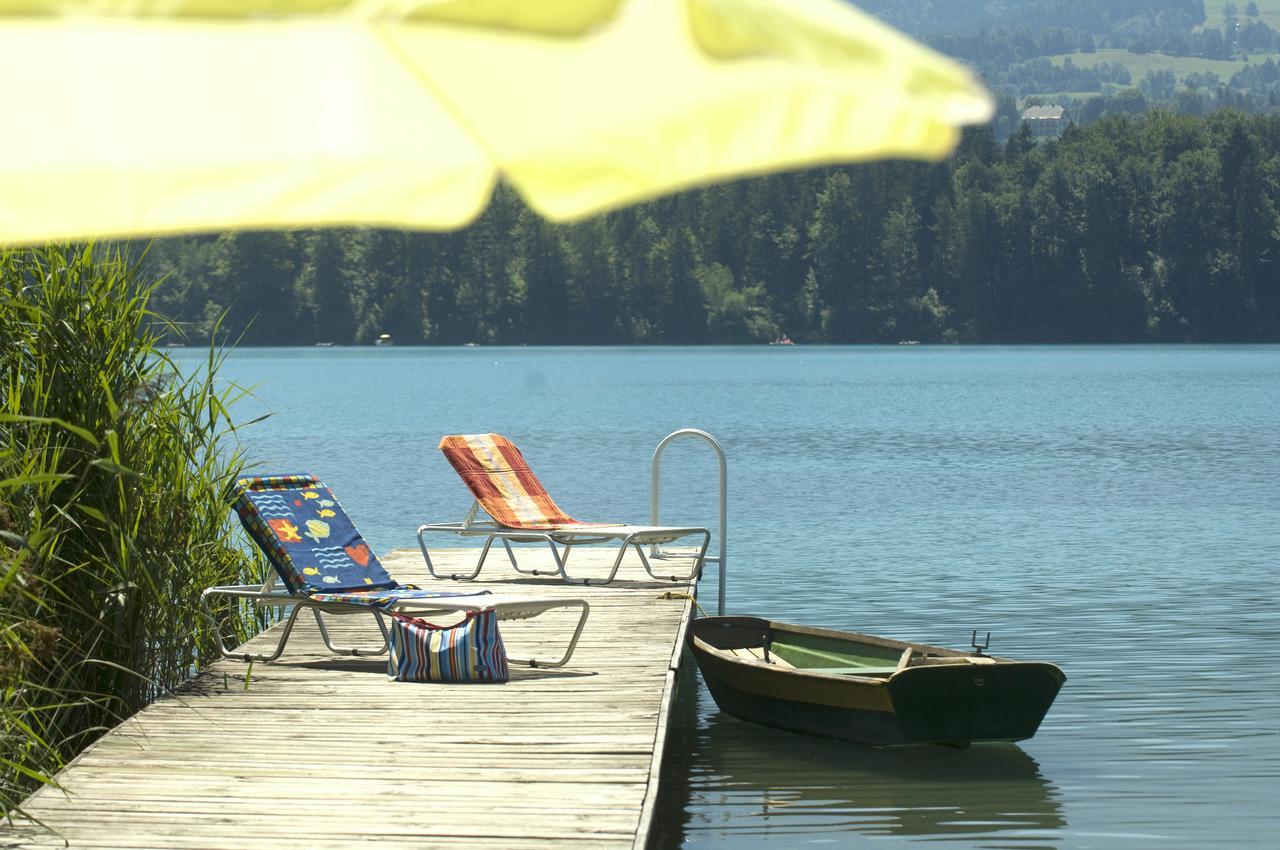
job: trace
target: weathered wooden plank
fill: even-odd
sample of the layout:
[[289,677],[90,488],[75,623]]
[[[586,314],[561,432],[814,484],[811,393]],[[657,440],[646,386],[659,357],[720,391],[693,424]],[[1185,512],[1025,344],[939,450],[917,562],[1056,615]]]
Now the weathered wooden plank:
[[[322,837],[311,838],[304,835],[280,835],[252,836],[243,832],[239,835],[187,837],[161,834],[142,836],[121,843],[116,839],[101,839],[91,832],[82,835],[69,834],[70,846],[106,850],[156,850],[161,847],[176,850],[349,850],[355,843],[350,836],[333,840]],[[629,846],[630,836],[609,837],[572,835],[558,838],[511,836],[499,839],[489,836],[451,836],[447,838],[415,837],[410,839],[415,850],[447,850],[460,847],[477,847],[490,848],[498,846],[512,850],[552,850],[566,846],[578,850],[594,850],[598,848],[617,848]],[[62,837],[32,828],[24,839],[17,837],[6,840],[5,832],[0,832],[0,847],[28,850],[52,850],[65,847]],[[378,835],[366,835],[360,843],[379,842]],[[406,840],[387,838],[386,843]]]
[[642,802],[640,817],[634,839],[633,850],[645,850],[658,796],[660,772],[670,717],[671,704],[674,697],[678,670],[684,643],[693,614],[692,605],[686,605],[681,616],[674,645],[668,660],[668,670],[665,675],[659,715],[657,722],[653,752],[651,759],[645,798]]
[[[561,670],[513,668],[511,682],[498,686],[408,685],[386,681],[384,657],[336,657],[326,652],[312,617],[300,617],[284,658],[273,664],[216,663],[172,694],[129,719],[82,754],[58,777],[67,792],[44,788],[26,801],[26,810],[58,831],[56,835],[27,824],[0,826],[0,847],[40,847],[127,848],[320,850],[369,841],[428,847],[643,847],[649,827],[676,666],[691,604],[662,595],[689,587],[648,581],[633,558],[624,563],[619,581],[606,587],[571,587],[551,578],[524,579],[495,557],[475,584],[513,593],[585,596],[593,608],[572,663]],[[501,626],[512,654],[557,652],[567,638],[575,618],[554,613]],[[333,640],[346,645],[374,645],[381,639],[372,616],[325,616]],[[401,550],[383,559],[395,576],[419,586],[460,586],[427,577],[418,552]],[[579,569],[605,571],[612,554],[583,548],[573,553]],[[440,553],[442,569],[463,569],[476,555],[473,550]],[[258,647],[275,643],[269,632],[251,642]]]

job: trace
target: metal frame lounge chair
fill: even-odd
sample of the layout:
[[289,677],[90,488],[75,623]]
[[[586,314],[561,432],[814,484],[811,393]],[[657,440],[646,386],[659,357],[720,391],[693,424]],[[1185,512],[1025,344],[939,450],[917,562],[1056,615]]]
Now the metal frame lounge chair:
[[[423,524],[417,531],[418,543],[432,577],[468,581],[478,576],[495,540],[501,542],[514,569],[525,575],[558,575],[569,584],[607,584],[612,581],[629,546],[635,549],[648,575],[656,580],[687,581],[700,574],[710,539],[709,529],[698,527],[641,526],[579,522],[558,507],[526,463],[519,449],[508,439],[498,434],[444,436],[438,446],[476,499],[463,522]],[[467,574],[441,574],[437,572],[425,540],[428,533],[448,533],[465,537],[486,538],[474,571]],[[657,575],[643,549],[697,534],[704,536],[689,575]],[[566,570],[569,555],[574,546],[606,543],[620,540],[618,552],[607,578],[573,578]],[[547,542],[556,565],[554,571],[522,569],[510,544]],[[482,511],[487,519],[478,518]]]
[[[357,656],[387,653],[389,636],[383,614],[394,610],[418,616],[494,609],[500,620],[527,619],[556,608],[576,608],[581,612],[567,648],[558,660],[511,659],[513,663],[542,667],[562,667],[573,654],[590,611],[586,601],[575,597],[539,598],[479,591],[463,594],[421,589],[400,584],[388,574],[331,493],[317,478],[306,474],[246,478],[235,481],[227,497],[252,540],[261,548],[272,566],[261,585],[214,586],[203,591],[201,602],[204,615],[213,626],[222,656],[247,661],[275,661],[283,652],[297,618],[304,608],[312,611],[326,647],[333,653]],[[258,606],[291,606],[274,650],[266,654],[227,649],[210,600],[219,598],[252,600]],[[337,615],[373,615],[384,638],[381,646],[369,648],[335,646],[321,613]]]

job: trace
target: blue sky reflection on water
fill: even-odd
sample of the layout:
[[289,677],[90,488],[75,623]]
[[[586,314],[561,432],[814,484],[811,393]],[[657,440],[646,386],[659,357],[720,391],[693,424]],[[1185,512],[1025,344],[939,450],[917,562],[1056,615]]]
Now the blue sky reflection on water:
[[[498,431],[514,438],[564,508],[583,519],[647,519],[649,459],[660,438],[679,427],[700,426],[721,438],[730,460],[729,607],[734,612],[963,646],[972,628],[993,631],[993,653],[1058,661],[1070,678],[1037,737],[1021,746],[877,751],[762,729],[719,715],[700,681],[685,677],[657,821],[661,847],[780,846],[943,841],[953,847],[1272,847],[1280,777],[1276,571],[1280,550],[1280,347],[908,347],[683,348],[243,349],[232,354],[225,376],[258,388],[240,415],[274,414],[242,435],[262,471],[313,470],[329,483],[378,550],[411,545],[419,522],[460,519],[470,500],[434,446],[444,432]],[[673,445],[664,459],[664,520],[715,524],[715,470],[709,451],[691,443]]]

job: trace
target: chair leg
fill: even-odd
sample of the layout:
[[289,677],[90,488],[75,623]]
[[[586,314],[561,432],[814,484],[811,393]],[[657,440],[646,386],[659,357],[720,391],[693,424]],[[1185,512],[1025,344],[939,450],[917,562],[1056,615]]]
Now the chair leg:
[[563,554],[557,547],[553,539],[548,535],[546,539],[556,567],[555,571],[537,570],[528,571],[528,574],[539,576],[559,576],[566,581],[571,581],[568,577],[566,571],[567,560],[572,549],[572,544],[563,544]]
[[433,578],[468,581],[478,576],[487,556],[493,541],[493,535],[487,538],[475,570],[469,574],[441,574],[436,572],[435,568],[425,541],[426,530],[424,526],[419,528],[417,535],[419,546],[424,558],[429,573]]
[[451,575],[450,578],[457,580],[471,580],[477,577],[480,573],[484,565],[491,550],[492,545],[495,538],[492,534],[486,538],[474,570],[471,574],[464,576],[461,574]]
[[565,562],[571,545],[565,544],[565,556],[563,560],[557,557],[558,573],[566,583],[586,585],[606,585],[614,580],[629,546],[635,549],[647,574],[653,579],[660,581],[682,582],[694,580],[700,576],[710,540],[710,532],[704,530],[702,543],[695,557],[694,566],[688,575],[656,575],[649,559],[643,551],[643,544],[635,541],[636,535],[629,535],[623,539],[609,573],[606,578],[575,578],[570,576],[565,568]]
[[[559,563],[560,569],[559,573],[565,582],[570,584],[593,585],[606,585],[612,582],[620,568],[621,563],[632,538],[628,537],[623,542],[618,551],[609,573],[606,578],[572,578],[564,568],[563,562]],[[566,543],[566,558],[567,560],[567,550],[571,547]]]
[[625,541],[620,545],[611,570],[608,576],[602,583],[607,584],[611,583],[615,577],[619,569],[628,547],[627,541]]
[[516,572],[525,575],[534,575],[534,576],[546,574],[537,570],[530,570],[522,569],[518,564],[514,550],[509,541],[504,536],[502,543],[508,556],[509,561]]
[[282,627],[280,636],[274,651],[267,653],[256,653],[235,651],[226,647],[220,628],[209,602],[210,597],[225,595],[207,590],[201,595],[200,601],[203,614],[213,628],[219,651],[223,657],[248,662],[252,661],[271,662],[279,658],[284,650],[302,606],[293,605]]
[[632,541],[632,536],[627,536],[619,547],[610,571],[606,577],[594,579],[590,578],[576,579],[571,577],[562,569],[561,574],[564,581],[571,584],[592,585],[608,585],[614,580],[629,546],[634,546],[651,577],[659,578],[652,573],[640,545],[636,544]]
[[334,645],[327,628],[322,618],[320,608],[311,608],[326,647],[332,652],[336,654],[356,656],[369,656],[382,654],[387,652],[389,648],[389,635],[379,612],[372,610],[383,636],[383,641],[380,647],[376,649],[371,649],[355,647],[343,647]]
[[694,567],[688,576],[660,576],[655,574],[648,559],[643,551],[642,545],[631,542],[631,537],[624,542],[623,549],[629,543],[634,546],[649,576],[657,580],[668,580],[673,582],[690,581],[700,576],[710,539],[710,531],[703,532],[704,540],[695,558]]
[[584,600],[578,600],[574,603],[581,613],[578,622],[565,651],[558,660],[550,662],[533,659],[520,659],[509,657],[508,661],[513,664],[521,665],[536,668],[552,668],[564,666],[572,657],[584,628],[589,614],[589,604]]
[[[635,548],[646,571],[651,578],[658,578],[654,574],[649,561],[643,550],[641,545],[632,543]],[[670,580],[672,581],[676,581],[676,577],[671,575]]]
[[605,578],[575,578],[569,575],[565,567],[569,550],[573,547],[569,544],[565,544],[565,559],[558,562],[559,574],[564,582],[570,584],[579,584],[585,586],[594,584],[598,586],[609,584],[613,579],[618,571],[625,546],[619,553],[614,562],[610,574]]

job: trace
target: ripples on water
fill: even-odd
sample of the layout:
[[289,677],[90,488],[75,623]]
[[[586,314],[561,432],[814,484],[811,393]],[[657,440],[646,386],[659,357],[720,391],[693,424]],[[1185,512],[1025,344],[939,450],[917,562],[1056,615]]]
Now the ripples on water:
[[[342,349],[236,352],[228,374],[259,389],[260,406],[277,414],[245,435],[249,450],[273,469],[312,469],[327,479],[378,549],[413,545],[413,530],[421,521],[460,519],[470,501],[434,447],[442,433],[497,430],[515,438],[565,509],[584,518],[646,519],[649,456],[660,437],[680,426],[701,426],[721,438],[730,459],[729,607],[733,611],[953,646],[965,646],[971,629],[991,630],[995,654],[1058,662],[1070,677],[1036,738],[1021,745],[881,751],[764,729],[719,715],[700,681],[685,674],[656,823],[660,847],[846,845],[875,841],[943,842],[962,847],[1278,847],[1274,810],[1280,798],[1280,629],[1274,571],[1280,563],[1280,348],[799,348],[791,349]],[[701,446],[676,443],[664,459],[667,521],[715,523],[714,470]]]

